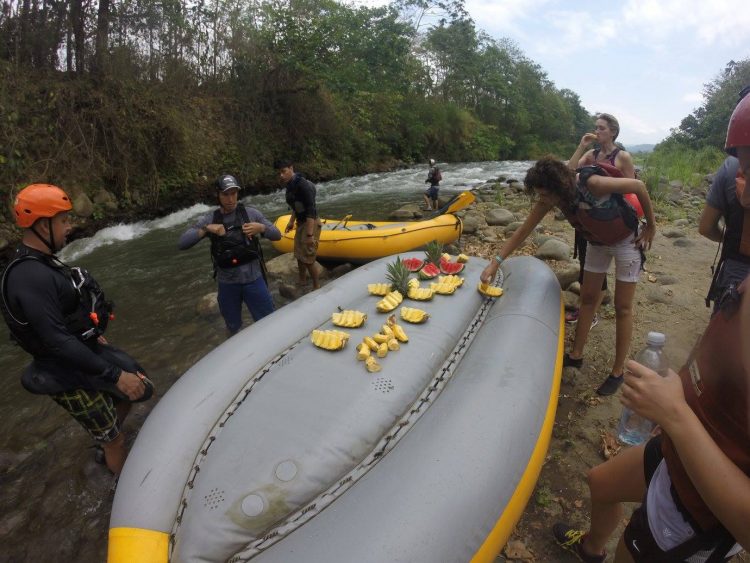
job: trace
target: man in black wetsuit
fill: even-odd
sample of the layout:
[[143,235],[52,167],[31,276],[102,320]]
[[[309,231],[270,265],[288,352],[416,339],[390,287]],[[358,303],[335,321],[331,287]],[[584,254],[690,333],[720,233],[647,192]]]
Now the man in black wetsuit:
[[32,393],[49,395],[83,426],[103,451],[104,462],[116,476],[120,473],[126,457],[125,441],[121,425],[133,402],[146,400],[153,394],[153,386],[135,360],[122,351],[107,344],[103,334],[113,308],[87,270],[65,266],[54,254],[64,246],[71,227],[68,214],[72,207],[70,200],[62,189],[48,184],[34,184],[23,189],[16,197],[14,209],[17,224],[25,230],[14,259],[3,272],[0,281],[0,308],[14,340],[34,357],[21,377],[23,386]]

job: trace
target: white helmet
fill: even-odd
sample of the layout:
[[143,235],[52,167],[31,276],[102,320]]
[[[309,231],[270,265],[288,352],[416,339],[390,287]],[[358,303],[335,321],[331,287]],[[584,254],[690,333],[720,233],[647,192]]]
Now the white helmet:
[[429,160],[429,164],[432,166],[434,166],[436,161],[434,159],[430,158]]

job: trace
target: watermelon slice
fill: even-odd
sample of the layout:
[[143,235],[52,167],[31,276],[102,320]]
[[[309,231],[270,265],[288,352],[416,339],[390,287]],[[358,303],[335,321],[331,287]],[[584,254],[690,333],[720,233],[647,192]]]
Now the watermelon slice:
[[434,278],[440,274],[440,269],[435,265],[430,263],[423,267],[418,273],[419,278],[423,280],[428,280]]
[[451,275],[455,275],[463,271],[465,266],[465,263],[452,262],[441,260],[440,265],[440,271],[444,274]]
[[418,272],[424,267],[425,261],[417,258],[408,258],[402,260],[403,265],[411,272]]

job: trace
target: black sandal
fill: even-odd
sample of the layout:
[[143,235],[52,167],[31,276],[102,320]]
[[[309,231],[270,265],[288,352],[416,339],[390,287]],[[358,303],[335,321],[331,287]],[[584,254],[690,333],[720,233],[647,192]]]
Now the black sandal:
[[610,374],[606,380],[602,383],[596,391],[598,395],[603,396],[608,396],[612,395],[617,392],[622,383],[624,379],[623,375],[617,376]]
[[563,368],[572,367],[577,369],[581,369],[583,364],[583,358],[574,359],[570,358],[569,354],[565,352],[563,360]]

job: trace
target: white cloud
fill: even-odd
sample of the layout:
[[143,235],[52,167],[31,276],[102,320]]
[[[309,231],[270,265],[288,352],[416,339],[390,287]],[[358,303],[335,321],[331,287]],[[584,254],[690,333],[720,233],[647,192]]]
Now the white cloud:
[[702,93],[698,92],[690,92],[682,96],[682,100],[686,102],[694,104],[697,106],[702,104],[704,100]]

